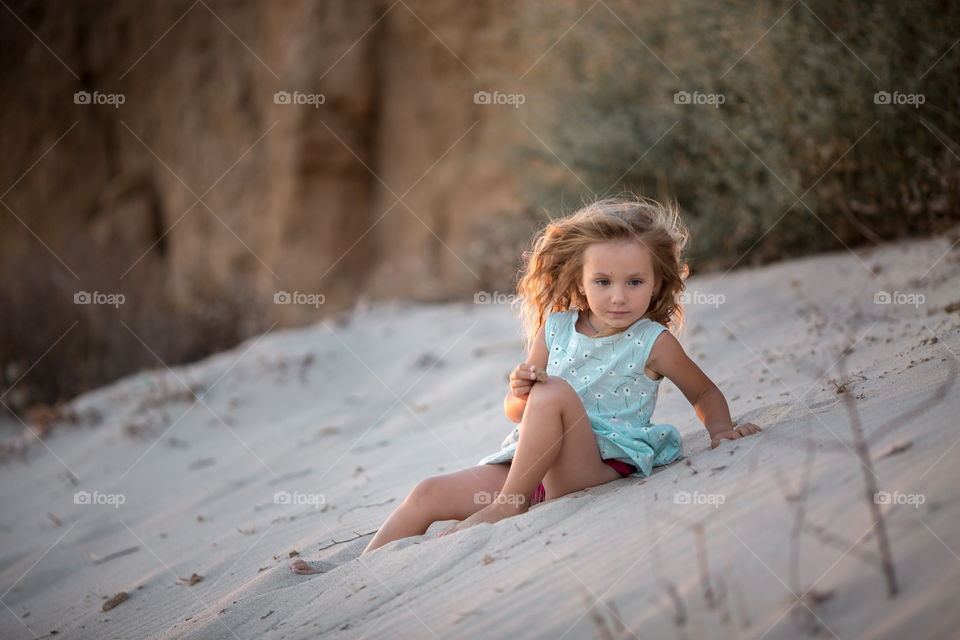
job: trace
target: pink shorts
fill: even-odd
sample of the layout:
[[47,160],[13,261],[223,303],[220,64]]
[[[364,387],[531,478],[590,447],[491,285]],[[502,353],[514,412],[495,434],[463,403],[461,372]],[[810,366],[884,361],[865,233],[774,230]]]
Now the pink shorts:
[[[602,461],[618,471],[623,478],[636,472],[637,468],[631,464],[625,463],[615,459],[603,459]],[[530,495],[531,505],[532,506],[545,500],[545,490],[544,486],[541,482],[535,491]]]

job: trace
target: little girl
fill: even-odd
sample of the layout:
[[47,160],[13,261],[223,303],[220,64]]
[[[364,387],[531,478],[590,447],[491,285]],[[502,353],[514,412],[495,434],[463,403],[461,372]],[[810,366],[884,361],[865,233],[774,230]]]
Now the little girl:
[[[665,206],[648,199],[606,199],[584,207],[571,216],[550,221],[525,255],[519,290],[527,359],[512,371],[504,408],[507,418],[519,424],[503,442],[499,451],[483,458],[474,467],[422,480],[381,526],[362,554],[397,539],[422,534],[436,521],[461,520],[440,533],[440,537],[482,522],[495,522],[527,511],[534,504],[627,476],[646,477],[654,466],[667,465],[683,457],[681,437],[673,425],[650,423],[660,382],[668,377],[688,399],[711,437],[711,449],[723,439],[736,439],[762,431],[757,425],[732,423],[727,402],[718,387],[691,361],[668,328],[681,329],[684,313],[679,301],[687,271],[682,255],[688,236],[674,205]],[[295,572],[310,572],[306,563],[291,565]],[[538,381],[537,371],[546,369],[546,381]]]

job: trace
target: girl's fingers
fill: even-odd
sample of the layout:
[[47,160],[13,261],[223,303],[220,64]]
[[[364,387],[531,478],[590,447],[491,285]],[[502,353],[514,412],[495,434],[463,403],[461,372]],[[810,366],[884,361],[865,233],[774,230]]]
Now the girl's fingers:
[[536,378],[536,366],[527,363],[523,363],[516,368],[512,373],[512,377],[527,380],[532,380]]
[[[510,376],[510,383],[512,386],[519,385],[532,385],[535,379],[535,374],[525,374],[521,376]],[[534,376],[531,378],[530,376]]]
[[711,440],[711,449],[716,448],[721,442],[721,440],[726,439],[735,440],[745,436],[741,435],[735,428],[727,431],[717,433]]

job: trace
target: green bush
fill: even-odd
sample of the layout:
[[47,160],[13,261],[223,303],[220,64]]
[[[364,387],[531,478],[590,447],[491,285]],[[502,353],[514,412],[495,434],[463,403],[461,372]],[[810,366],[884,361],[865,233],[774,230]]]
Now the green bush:
[[[552,152],[534,140],[523,151],[523,159],[558,164],[553,153],[577,175],[537,180],[530,195],[538,205],[568,213],[590,189],[599,196],[627,190],[658,198],[678,198],[692,233],[689,254],[692,270],[726,269],[914,234],[929,234],[955,225],[960,215],[958,196],[960,147],[958,62],[960,58],[960,5],[940,2],[835,3],[824,0],[746,3],[692,0],[659,5],[619,2],[596,5],[556,47],[573,77],[557,93],[546,139]],[[674,103],[675,92],[723,95],[724,103],[718,106]],[[923,95],[924,104],[876,104],[873,96],[880,91]],[[556,25],[569,24],[591,5],[584,4],[568,15],[555,15]]]

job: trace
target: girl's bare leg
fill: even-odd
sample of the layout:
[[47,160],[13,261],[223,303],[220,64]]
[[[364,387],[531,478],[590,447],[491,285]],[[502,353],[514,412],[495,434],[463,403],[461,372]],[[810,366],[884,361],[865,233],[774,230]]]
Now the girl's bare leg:
[[[427,478],[419,482],[403,501],[386,520],[361,554],[362,556],[394,540],[423,534],[433,522],[464,519],[490,503],[493,495],[500,491],[509,471],[509,464],[489,464],[476,466],[452,473]],[[289,565],[294,574],[311,574],[324,572],[312,567],[301,558]]]
[[498,500],[441,533],[445,535],[481,522],[495,522],[503,518],[529,510],[529,497],[539,483],[543,482],[547,497],[552,498],[602,484],[621,477],[617,471],[602,461],[591,425],[580,398],[571,386],[562,378],[551,376],[546,383],[536,383],[531,389],[520,427],[520,437],[516,451]]
[[[509,469],[509,464],[489,464],[476,466],[452,473],[427,478],[417,484],[404,500],[386,520],[360,555],[364,555],[394,540],[423,534],[433,522],[464,519],[490,503],[493,495],[500,491]],[[301,558],[290,564],[291,571],[298,574],[310,574],[323,572],[313,568]]]
[[501,490],[510,466],[502,463],[476,466],[448,474],[427,478],[419,483],[383,524],[365,549],[363,555],[396,539],[423,534],[433,522],[464,519],[490,503],[493,495]]
[[[361,555],[366,554],[396,539],[423,534],[434,521],[464,520],[445,531],[442,535],[483,522],[491,522],[529,510],[528,497],[542,480],[548,498],[554,498],[620,478],[620,474],[602,461],[592,429],[580,398],[564,379],[551,376],[546,383],[537,383],[532,388],[520,427],[520,439],[512,464],[488,464],[425,479],[419,483],[383,524]],[[301,559],[290,565],[294,573],[317,573]],[[499,493],[502,498],[491,502],[491,495]]]

